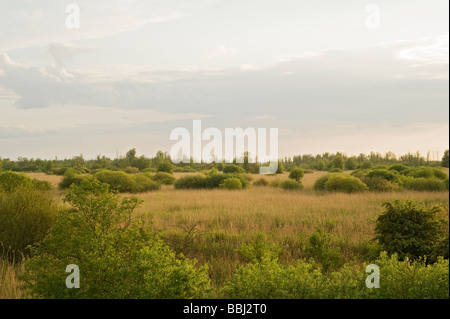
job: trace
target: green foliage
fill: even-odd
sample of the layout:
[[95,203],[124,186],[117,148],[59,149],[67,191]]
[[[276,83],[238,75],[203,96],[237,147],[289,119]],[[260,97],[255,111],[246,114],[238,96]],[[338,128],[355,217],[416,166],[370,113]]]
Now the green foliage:
[[376,234],[375,239],[379,242],[383,249],[390,254],[397,254],[401,260],[407,258],[417,259],[421,257],[431,257],[436,244],[444,236],[442,224],[437,220],[437,214],[442,211],[442,207],[435,205],[427,207],[421,202],[415,202],[411,200],[401,201],[397,200],[392,203],[386,201],[383,205],[386,210],[377,218],[375,230]]
[[397,171],[397,172],[401,173],[405,172],[409,170],[409,167],[401,164],[396,164],[391,166],[390,165],[389,170],[393,171]]
[[157,169],[158,172],[163,172],[170,173],[170,175],[173,171],[173,165],[169,160],[165,160],[163,161],[162,161],[158,164]]
[[294,168],[290,171],[289,178],[294,180],[298,182],[302,181],[301,180],[304,176],[304,170],[300,168]]
[[441,258],[435,263],[430,265],[422,260],[412,261],[399,261],[395,254],[389,257],[386,251],[373,263],[380,267],[380,288],[368,291],[368,298],[389,299],[449,299],[449,261]]
[[19,188],[26,188],[40,190],[51,190],[51,184],[46,181],[42,181],[30,178],[24,174],[17,173],[9,171],[0,173],[0,190],[4,190],[6,192],[13,192]]
[[332,162],[333,168],[334,168],[338,169],[343,170],[345,165],[345,162],[342,156],[341,155],[337,155],[333,158]]
[[157,182],[161,184],[168,185],[172,185],[175,183],[176,179],[174,175],[169,173],[163,172],[157,172],[156,174],[152,176],[152,179]]
[[357,168],[357,161],[354,157],[350,157],[345,160],[345,169],[349,170],[353,170]]
[[27,246],[34,244],[43,239],[52,225],[53,218],[58,208],[56,201],[52,195],[46,191],[33,188],[26,185],[21,185],[8,190],[8,192],[0,191],[0,244],[8,250],[14,252],[15,258],[19,259],[20,254],[28,254]]
[[[34,248],[30,259],[26,261],[25,288],[31,297],[46,298],[125,298],[205,298],[211,289],[206,267],[196,268],[194,260],[179,258],[161,240],[139,225],[143,224],[132,219],[133,210],[141,203],[139,199],[132,197],[122,197],[110,192],[108,184],[102,184],[93,178],[83,179],[81,185],[72,185],[65,195],[65,200],[72,208],[56,216],[55,224],[40,245]],[[66,275],[65,270],[68,264],[77,264],[80,270],[80,289],[67,289],[65,285]]]
[[404,188],[407,189],[418,191],[446,191],[447,189],[445,182],[439,179],[435,178],[413,178],[415,179],[410,179],[406,180],[404,184]]
[[354,193],[361,192],[369,190],[366,184],[365,184],[359,179],[351,175],[339,174],[334,174],[328,178],[324,185],[324,189],[327,191],[341,192],[348,193]]
[[449,165],[449,150],[445,150],[444,154],[442,158],[441,166],[443,167],[447,167],[448,169]]
[[330,237],[326,234],[320,230],[310,236],[308,244],[305,249],[307,256],[314,259],[321,264],[324,272],[326,272],[340,268],[344,264],[341,258],[340,251],[336,248],[330,247]]
[[332,174],[328,174],[323,176],[322,176],[317,179],[313,187],[316,190],[325,190],[325,185],[328,180],[331,176],[333,176]]
[[303,188],[302,184],[301,183],[297,181],[292,179],[288,179],[281,182],[281,188],[285,189],[286,190],[299,190]]
[[243,173],[245,172],[244,168],[243,168],[240,166],[232,164],[228,165],[227,164],[224,168],[223,166],[223,173]]
[[372,169],[374,170],[369,170],[366,175],[366,177],[372,178],[375,177],[379,177],[385,179],[385,180],[390,182],[395,183],[399,181],[400,176],[396,171],[384,169]]
[[369,161],[365,161],[361,163],[360,168],[363,169],[369,169],[373,167],[373,164]]
[[65,170],[64,176],[60,183],[58,185],[60,189],[65,189],[69,188],[72,184],[79,185],[84,178],[83,176],[76,174],[74,170],[72,168],[68,168],[70,169]]
[[182,172],[195,172],[193,173],[197,172],[195,169],[190,166],[186,166],[182,167]]
[[[228,174],[219,173],[215,173],[213,172],[207,176],[205,180],[205,184],[204,187],[208,189],[212,189],[220,187],[220,186],[224,181],[225,179],[229,178]],[[242,187],[242,182],[241,185]]]
[[140,172],[138,168],[134,167],[126,167],[124,171],[125,173],[130,174],[136,174]]
[[397,183],[393,183],[387,180],[380,176],[375,176],[373,177],[364,177],[361,179],[368,187],[371,191],[386,192],[398,191],[400,188],[398,184]]
[[269,185],[269,181],[265,178],[260,178],[254,182],[253,183],[254,186],[267,186]]
[[241,180],[237,178],[233,177],[231,178],[227,178],[218,186],[221,188],[227,189],[230,190],[235,190],[242,189],[243,187]]
[[187,176],[179,178],[174,184],[175,189],[201,189],[205,188],[206,177],[202,175],[190,175],[192,176]]
[[148,191],[157,190],[160,188],[160,185],[152,180],[150,176],[146,174],[138,174],[130,175],[125,173],[121,171],[116,171],[102,170],[94,174],[94,177],[101,182],[110,185],[111,190],[123,193],[124,192],[136,193]]

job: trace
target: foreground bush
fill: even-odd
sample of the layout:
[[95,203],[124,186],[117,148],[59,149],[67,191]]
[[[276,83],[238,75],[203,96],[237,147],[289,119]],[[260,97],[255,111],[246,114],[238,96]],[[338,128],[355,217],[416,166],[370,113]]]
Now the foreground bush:
[[21,258],[21,254],[27,255],[29,251],[26,247],[42,240],[49,230],[52,224],[54,216],[58,208],[56,201],[50,193],[46,191],[20,186],[9,192],[0,191],[0,244],[7,250],[9,250],[9,255],[17,259]]
[[325,273],[317,265],[300,260],[293,264],[287,265],[282,264],[275,259],[265,258],[258,262],[253,262],[237,268],[233,275],[219,292],[220,297],[232,299],[378,299],[449,299],[449,265],[448,260],[439,259],[437,263],[428,266],[423,262],[398,261],[395,255],[390,257],[384,252],[373,263],[380,267],[380,288],[367,288],[365,281],[368,275],[365,271],[365,266],[353,265],[347,265],[336,271]]
[[[202,298],[207,296],[211,288],[206,267],[196,268],[195,261],[177,257],[161,240],[131,219],[131,215],[140,202],[136,197],[123,198],[110,192],[108,185],[102,184],[93,178],[82,180],[81,186],[72,185],[64,198],[73,208],[57,215],[54,226],[41,244],[32,250],[31,258],[25,264],[25,288],[30,297],[47,298]],[[65,270],[68,264],[77,264],[80,270],[80,289],[67,289],[65,282],[68,275]]]
[[376,238],[380,244],[382,249],[386,251],[390,254],[397,254],[401,260],[407,258],[417,259],[421,257],[425,257],[429,259],[433,254],[436,245],[445,235],[443,224],[439,221],[437,216],[444,208],[438,205],[426,206],[421,202],[416,202],[409,200],[403,201],[397,200],[392,203],[387,202],[383,205],[386,210],[377,218],[375,231],[376,233]]

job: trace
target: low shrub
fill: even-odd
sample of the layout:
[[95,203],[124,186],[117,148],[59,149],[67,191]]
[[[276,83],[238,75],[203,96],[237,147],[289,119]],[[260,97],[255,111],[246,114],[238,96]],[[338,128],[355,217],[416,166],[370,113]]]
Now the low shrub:
[[415,178],[406,180],[404,184],[404,188],[407,189],[418,191],[430,191],[435,192],[442,191],[446,191],[447,189],[445,182],[439,179],[435,178],[425,178],[419,177],[421,178]]
[[168,185],[172,185],[175,183],[176,179],[174,175],[166,172],[157,172],[156,174],[152,176],[152,179],[157,182],[161,184]]
[[231,177],[233,178],[227,178],[218,186],[221,188],[232,190],[242,189],[243,187],[241,180],[237,178]]
[[368,186],[359,179],[351,175],[342,174],[338,174],[332,173],[333,174],[328,174],[317,179],[314,185],[314,190],[321,190],[341,192],[350,193],[360,192],[368,190]]
[[399,185],[397,183],[393,183],[387,180],[380,176],[376,176],[372,177],[364,177],[361,179],[368,187],[371,191],[385,192],[389,192],[396,191],[400,189]]
[[65,189],[69,188],[72,184],[78,185],[82,183],[80,182],[86,177],[76,174],[75,171],[72,169],[70,168],[65,171],[63,178],[58,185],[60,189]]
[[223,173],[245,173],[245,169],[240,166],[232,164],[228,164],[230,165],[225,165],[223,169]]
[[289,178],[294,180],[298,182],[300,182],[302,178],[303,178],[305,173],[303,169],[299,168],[293,168],[290,172],[289,176],[288,176]]
[[24,174],[8,171],[4,172],[0,173],[0,190],[7,192],[12,192],[18,188],[26,188],[40,190],[50,190],[52,187],[50,183],[46,181],[42,181],[31,178]]
[[287,180],[282,181],[280,187],[286,190],[299,190],[303,188],[302,184],[299,182],[295,180],[291,179],[287,179]]
[[205,188],[206,177],[202,175],[190,175],[192,176],[187,176],[179,178],[174,184],[174,188],[177,189],[201,189]]
[[45,237],[52,224],[54,216],[58,209],[56,201],[52,194],[46,191],[32,188],[25,186],[19,186],[7,192],[0,191],[0,244],[12,253],[12,258],[20,258],[22,254],[28,255],[27,246],[37,243]]

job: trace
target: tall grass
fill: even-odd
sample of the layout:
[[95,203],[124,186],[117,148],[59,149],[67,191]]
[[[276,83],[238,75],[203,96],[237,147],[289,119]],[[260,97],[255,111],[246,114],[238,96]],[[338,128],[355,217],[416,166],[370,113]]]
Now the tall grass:
[[22,262],[10,262],[5,258],[0,256],[0,299],[21,299],[25,297],[21,289],[22,283],[19,278],[24,269]]

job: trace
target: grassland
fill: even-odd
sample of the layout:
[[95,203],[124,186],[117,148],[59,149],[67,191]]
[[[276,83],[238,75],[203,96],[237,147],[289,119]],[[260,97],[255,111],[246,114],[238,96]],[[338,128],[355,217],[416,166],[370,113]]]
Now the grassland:
[[[327,172],[315,172],[305,175],[303,181],[304,189],[300,191],[287,191],[279,188],[255,186],[245,190],[231,191],[218,189],[212,190],[176,190],[171,186],[165,186],[159,191],[133,195],[142,199],[143,203],[135,213],[135,217],[140,217],[151,227],[162,235],[165,240],[176,252],[198,260],[199,264],[208,264],[211,279],[218,288],[232,273],[238,263],[242,263],[243,259],[236,250],[244,243],[249,243],[256,239],[259,234],[263,234],[266,240],[281,247],[280,260],[284,263],[289,263],[296,259],[306,257],[304,248],[310,235],[319,229],[329,234],[332,246],[339,249],[344,262],[361,263],[370,255],[374,233],[375,222],[382,209],[383,202],[398,199],[413,199],[428,202],[449,203],[449,192],[420,192],[406,191],[387,193],[370,192],[355,194],[333,193],[319,193],[312,189],[315,180]],[[21,294],[17,277],[21,270],[20,264],[13,267],[0,261],[0,298],[20,298]],[[31,173],[30,177],[50,181],[55,187],[62,177],[46,175],[42,173]],[[288,178],[286,174],[264,177],[270,180]],[[177,178],[192,173],[175,173]]]

